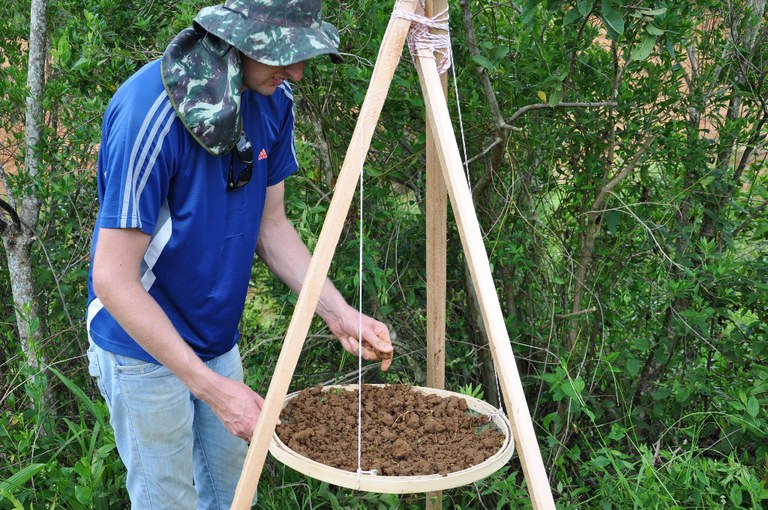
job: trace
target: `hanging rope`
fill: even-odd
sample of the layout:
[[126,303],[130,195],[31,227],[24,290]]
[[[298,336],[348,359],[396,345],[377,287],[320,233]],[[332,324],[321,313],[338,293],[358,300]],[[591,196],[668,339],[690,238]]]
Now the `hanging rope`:
[[[472,187],[467,152],[465,134],[463,126],[463,121],[456,75],[455,66],[451,66],[454,92],[456,100],[462,144],[463,159],[464,167],[468,185],[471,193]],[[451,58],[452,60],[452,47],[450,49]]]
[[[359,231],[358,290],[359,297],[358,308],[358,417],[357,421],[358,429],[357,433],[358,445],[357,472],[357,482],[359,491],[360,480],[361,474],[366,474],[377,475],[376,469],[367,471],[362,469],[362,359],[363,348],[362,327],[362,322],[363,314],[362,310],[363,296],[363,247],[364,229],[363,231],[364,180],[363,169],[365,156],[361,136],[360,155],[359,201]],[[361,132],[364,132],[364,124],[361,120]]]

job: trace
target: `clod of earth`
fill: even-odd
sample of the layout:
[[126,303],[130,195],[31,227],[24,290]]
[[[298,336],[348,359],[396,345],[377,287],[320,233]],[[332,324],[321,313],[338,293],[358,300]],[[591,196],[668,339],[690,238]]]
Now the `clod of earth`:
[[373,349],[377,356],[379,360],[387,360],[392,358],[392,352],[384,352],[380,351],[377,349]]
[[[418,476],[454,473],[481,463],[498,452],[504,443],[505,437],[488,416],[480,415],[468,409],[466,400],[455,396],[444,397],[425,393],[406,385],[362,385],[362,469],[366,471],[375,469],[379,475],[394,476]],[[352,472],[357,472],[358,446],[358,391],[335,388],[324,391],[320,386],[304,390],[288,401],[281,415],[281,424],[275,429],[282,442],[295,452],[325,465]]]

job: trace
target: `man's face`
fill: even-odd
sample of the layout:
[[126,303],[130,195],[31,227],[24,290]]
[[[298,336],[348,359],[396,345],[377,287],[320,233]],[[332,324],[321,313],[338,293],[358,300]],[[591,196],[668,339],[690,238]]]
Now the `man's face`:
[[294,82],[300,81],[303,76],[304,62],[299,62],[286,66],[280,67],[267,65],[249,58],[243,54],[242,58],[243,66],[243,90],[247,88],[255,92],[265,96],[272,95],[276,90],[285,80],[289,79]]

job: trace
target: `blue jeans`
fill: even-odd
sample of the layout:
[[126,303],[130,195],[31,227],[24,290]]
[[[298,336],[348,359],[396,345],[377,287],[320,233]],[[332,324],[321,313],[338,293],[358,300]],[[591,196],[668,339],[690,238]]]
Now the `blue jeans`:
[[[149,510],[184,509],[229,509],[247,452],[246,442],[228,432],[207,404],[197,399],[181,381],[165,366],[146,362],[108,352],[92,343],[88,352],[90,374],[96,378],[100,390],[107,403],[119,453],[127,469],[127,487],[133,509]],[[243,372],[239,350],[236,345],[231,351],[206,363],[214,372],[242,382]]]

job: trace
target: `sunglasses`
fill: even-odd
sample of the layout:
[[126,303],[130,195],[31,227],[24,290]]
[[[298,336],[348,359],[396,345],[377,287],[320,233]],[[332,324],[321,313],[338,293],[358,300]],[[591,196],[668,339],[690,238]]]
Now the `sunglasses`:
[[238,158],[245,166],[240,172],[236,181],[234,177],[234,168],[235,164],[234,149],[231,159],[227,184],[227,190],[232,191],[245,186],[251,179],[253,171],[253,147],[246,134],[243,130],[236,146],[236,150]]

